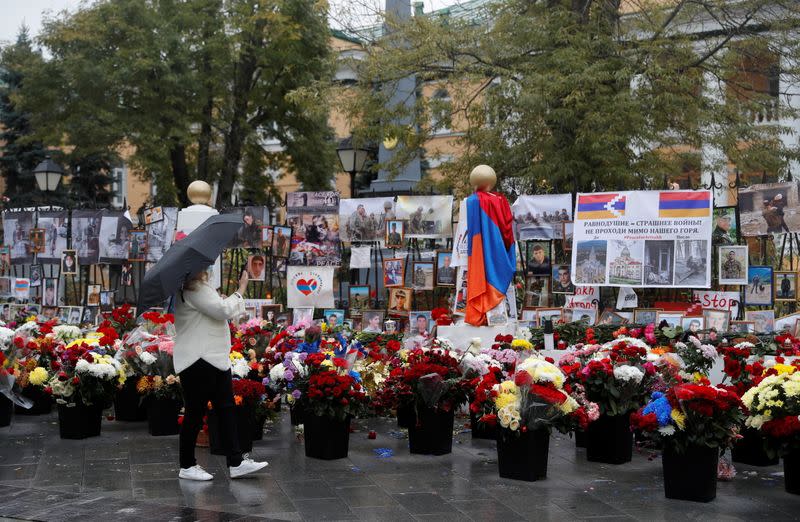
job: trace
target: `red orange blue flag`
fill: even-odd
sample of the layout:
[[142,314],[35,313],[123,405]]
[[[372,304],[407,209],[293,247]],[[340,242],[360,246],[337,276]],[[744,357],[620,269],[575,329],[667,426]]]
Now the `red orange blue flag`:
[[504,196],[484,191],[479,191],[466,198],[468,256],[467,283],[467,301],[465,320],[468,324],[478,326],[486,324],[486,314],[502,302],[513,279],[516,269],[516,256],[512,225],[513,218],[509,204]]
[[577,213],[578,219],[584,220],[597,219],[610,219],[619,218],[625,216],[626,204],[626,196],[621,194],[613,193],[605,193],[603,194],[589,194],[579,195],[577,203]]
[[711,210],[711,191],[666,191],[659,194],[659,217],[666,218],[708,217]]

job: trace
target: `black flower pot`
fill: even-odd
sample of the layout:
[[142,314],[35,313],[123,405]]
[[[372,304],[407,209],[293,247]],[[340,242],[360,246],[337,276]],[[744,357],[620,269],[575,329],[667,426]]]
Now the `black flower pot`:
[[134,422],[140,422],[148,419],[147,408],[142,397],[136,390],[136,380],[132,378],[126,380],[125,384],[117,392],[114,399],[114,404],[115,420],[119,421]]
[[319,416],[306,411],[304,418],[304,432],[305,452],[307,457],[328,460],[347,458],[349,449],[350,417],[342,419],[326,416]]
[[4,394],[0,393],[0,427],[5,427],[11,425],[11,420],[12,414],[14,410],[14,403],[8,398]]
[[289,405],[291,425],[298,426],[304,423],[304,411],[303,407],[301,403],[295,400],[295,403]]
[[576,448],[587,448],[587,435],[585,431],[581,430],[577,430],[574,432],[575,438],[575,442]]
[[58,404],[58,411],[60,437],[63,439],[82,439],[92,437],[99,436],[101,431],[101,423],[103,410],[102,406],[96,405],[85,405],[80,403],[72,406],[64,404]]
[[731,451],[732,462],[739,463],[755,466],[767,466],[776,465],[780,462],[778,456],[770,457],[766,451],[764,445],[764,439],[760,431],[750,428],[745,428],[742,432],[742,436],[733,447]]
[[181,406],[181,402],[175,399],[169,398],[159,398],[151,397],[146,401],[147,405],[146,410],[147,414],[148,432],[154,436],[162,436],[175,435],[179,433],[180,429],[178,422],[178,418]]
[[671,499],[684,500],[698,502],[709,502],[716,497],[719,449],[702,446],[689,446],[684,452],[680,453],[670,444],[664,446],[662,457],[665,496]]
[[783,457],[784,465],[785,489],[788,493],[800,495],[800,450],[796,449]]
[[417,412],[416,422],[409,429],[409,445],[411,454],[445,455],[452,452],[452,447],[454,423],[454,410],[445,411],[424,407],[420,407]]
[[405,404],[399,406],[396,411],[397,419],[397,424],[399,428],[403,428],[407,429],[416,423],[416,415],[413,403]]
[[21,395],[33,402],[31,408],[26,408],[19,405],[15,405],[15,413],[21,415],[42,415],[51,413],[53,402],[52,396],[44,391],[43,387],[30,385],[22,390]]
[[547,429],[543,428],[521,432],[515,432],[499,428],[497,436],[497,449],[499,473],[500,477],[505,478],[524,481],[535,481],[545,479],[547,474],[550,435]]
[[[238,406],[234,408],[234,418],[236,423],[237,433],[237,437],[240,451],[244,453],[252,451],[253,431],[253,414],[252,407],[246,406]],[[217,455],[227,455],[220,425],[220,418],[214,410],[208,412],[207,418],[210,453]]]
[[479,422],[479,417],[470,410],[470,418],[472,438],[475,439],[483,439],[494,440],[497,438],[498,430],[497,426]]
[[590,423],[586,431],[586,439],[587,459],[592,462],[598,462],[612,464],[619,464],[630,462],[632,458],[633,434],[630,430],[629,413],[617,416],[602,415],[595,421]]

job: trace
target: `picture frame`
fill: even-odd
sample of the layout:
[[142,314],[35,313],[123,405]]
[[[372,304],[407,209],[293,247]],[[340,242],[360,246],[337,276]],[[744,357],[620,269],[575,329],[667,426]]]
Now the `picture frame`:
[[523,300],[523,307],[528,308],[545,307],[549,305],[550,298],[549,294],[551,288],[550,277],[546,277],[533,275],[527,275],[525,279],[525,284]]
[[549,308],[540,308],[536,310],[537,321],[537,325],[543,328],[545,321],[549,319],[553,321],[554,324],[559,322],[562,318],[563,310],[562,308],[551,307]]
[[711,330],[713,329],[719,333],[724,333],[729,330],[730,324],[731,312],[728,310],[704,309],[703,312],[703,317],[706,329]]
[[74,250],[63,250],[61,258],[61,275],[76,275],[78,272],[78,261],[77,252]]
[[798,273],[791,271],[774,271],[774,277],[775,281],[773,286],[774,296],[774,300],[777,302],[795,302],[798,300],[797,295]]
[[323,320],[327,323],[329,330],[343,325],[343,323],[345,316],[345,311],[342,309],[323,309]]
[[686,333],[694,334],[700,331],[705,329],[705,318],[701,316],[688,316],[684,316],[681,320],[681,326],[682,330]]
[[546,240],[526,241],[526,275],[545,276],[550,276],[552,272],[552,245],[551,241]]
[[261,306],[261,319],[273,323],[275,323],[278,314],[282,313],[282,304],[267,304]]
[[660,311],[657,315],[657,325],[661,325],[662,321],[666,321],[669,328],[675,328],[681,325],[681,321],[685,314],[678,312]]
[[413,290],[418,291],[429,290],[433,290],[435,286],[435,262],[431,261],[414,261],[412,264],[412,270],[411,281]]
[[41,301],[42,306],[54,307],[58,307],[59,287],[59,278],[44,278],[43,283],[44,283]]
[[100,291],[100,310],[104,312],[108,312],[112,311],[114,307],[114,303],[115,291]]
[[86,306],[100,306],[100,294],[103,287],[99,284],[88,284],[87,287],[87,291]]
[[395,249],[403,248],[405,241],[405,220],[387,220],[385,223],[384,239],[386,248]]
[[731,321],[730,326],[730,332],[745,334],[754,332],[755,325],[754,321],[748,321]]
[[68,324],[80,325],[82,320],[83,306],[71,306],[70,309],[68,319]]
[[574,239],[574,221],[567,221],[563,223],[562,240],[562,250],[565,252],[571,252]]
[[147,255],[147,234],[146,230],[138,229],[129,230],[129,244],[128,261],[135,262],[142,262],[146,261]]
[[58,309],[58,319],[60,323],[64,324],[68,324],[70,312],[71,307],[67,306],[59,306]]
[[622,325],[627,324],[628,320],[619,314],[611,310],[604,310],[598,319],[597,324],[602,325]]
[[288,326],[293,324],[293,314],[291,310],[287,311],[283,311],[277,314],[275,318],[275,325],[281,327]]
[[715,207],[713,210],[713,219],[714,217],[712,236],[712,244],[714,247],[735,245],[739,240],[740,237],[738,223],[738,207],[734,206],[726,206],[722,207]]
[[361,315],[362,311],[368,308],[371,295],[371,285],[351,285],[348,289],[348,301],[351,316]]
[[260,282],[265,281],[267,268],[267,260],[265,255],[261,254],[252,254],[247,257],[246,271],[247,270],[249,281]]
[[538,326],[538,308],[523,308],[521,311],[521,321],[534,323],[533,324]]
[[37,253],[45,253],[46,233],[45,229],[41,228],[32,228],[30,231],[30,237],[31,253]]
[[86,306],[82,307],[81,324],[93,325],[96,321],[98,314],[99,308],[95,306]]
[[289,226],[277,226],[273,226],[271,250],[273,257],[282,258],[288,258],[291,251],[291,246],[292,228]]
[[145,225],[153,224],[163,220],[164,218],[163,214],[163,210],[161,206],[157,206],[155,207],[151,207],[144,210],[144,221]]
[[383,326],[385,315],[385,311],[381,310],[364,310],[361,316],[361,327],[360,331],[364,333],[370,333],[379,334],[383,332]]
[[398,258],[392,258],[390,259],[385,259],[382,264],[384,279],[384,284],[385,288],[400,287],[404,285],[405,276],[404,272],[405,268],[404,259]]
[[769,333],[774,332],[775,317],[774,310],[749,310],[745,312],[745,320],[754,323],[754,329],[753,333]]
[[717,265],[719,281],[720,285],[748,285],[749,250],[747,245],[726,245],[717,247]]
[[446,251],[438,250],[435,252],[436,258],[436,268],[435,272],[436,280],[436,286],[449,287],[455,287],[457,276],[457,268],[452,266],[451,267],[452,257],[452,251]]
[[662,309],[654,308],[635,308],[634,311],[634,318],[633,323],[639,325],[648,325],[656,322],[658,316],[658,312],[664,311]]
[[[432,311],[413,311],[409,313],[408,332],[411,336],[427,335],[431,334],[434,326],[434,323],[431,316]],[[423,328],[423,332],[419,331]]]
[[583,309],[571,308],[573,309],[565,309],[564,311],[565,315],[568,311],[570,313],[569,322],[574,322],[587,321],[587,324],[591,326],[597,323],[598,316],[598,312],[597,308]]
[[262,247],[265,251],[271,248],[272,242],[272,227],[268,225],[262,225],[261,230],[261,241]]
[[10,247],[8,246],[0,246],[0,272],[5,272],[10,270],[11,266]]
[[773,302],[774,271],[772,266],[748,266],[748,275],[744,301],[745,306],[770,306]]
[[399,287],[389,288],[388,312],[391,314],[407,315],[411,310],[413,299],[413,291],[409,288]]
[[40,287],[42,283],[43,275],[44,277],[43,265],[39,264],[34,264],[30,266],[29,276],[30,282],[30,287],[33,288]]
[[567,264],[558,264],[552,266],[551,283],[551,292],[554,294],[558,294],[571,295],[575,293],[575,286],[572,282],[571,277],[571,266]]
[[309,325],[313,323],[314,307],[295,307],[292,312],[292,326],[296,326],[302,322],[307,323],[305,324]]

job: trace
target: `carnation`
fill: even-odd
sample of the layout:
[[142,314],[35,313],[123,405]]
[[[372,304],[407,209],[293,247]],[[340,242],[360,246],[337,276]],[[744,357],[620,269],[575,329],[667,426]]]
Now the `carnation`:
[[79,327],[71,325],[58,325],[53,328],[53,332],[57,338],[61,340],[66,343],[69,343],[82,337],[82,333]]
[[3,326],[4,327],[0,327],[0,346],[6,347],[10,345],[15,333],[14,330],[12,330]]
[[628,382],[633,381],[637,383],[637,384],[641,382],[644,377],[644,373],[638,368],[633,366],[626,365],[622,365],[614,368],[613,373],[615,378],[623,381]]

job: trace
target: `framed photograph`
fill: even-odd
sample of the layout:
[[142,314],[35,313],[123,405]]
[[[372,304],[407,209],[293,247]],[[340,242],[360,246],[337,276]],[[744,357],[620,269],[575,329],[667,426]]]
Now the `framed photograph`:
[[79,306],[74,306],[70,308],[68,319],[68,324],[72,324],[77,325],[81,324],[82,320],[83,307]]
[[456,283],[456,277],[457,275],[456,268],[451,266],[452,256],[452,251],[436,251],[436,285],[439,286],[454,287]]
[[597,317],[598,310],[595,308],[591,309],[568,309],[564,312],[571,312],[570,322],[583,322],[589,325],[593,325],[597,323]]
[[364,310],[362,314],[361,331],[365,333],[382,333],[385,314],[385,311],[375,310]]
[[44,278],[43,283],[44,283],[44,287],[42,295],[42,306],[56,307],[58,306],[59,282],[59,278]]
[[133,265],[129,262],[123,262],[121,266],[120,279],[120,286],[129,287],[133,285]]
[[683,313],[675,312],[666,312],[662,311],[657,313],[657,325],[661,326],[662,322],[666,322],[668,328],[676,328],[681,326],[684,315]]
[[572,196],[568,194],[545,194],[543,195],[523,195],[517,198],[512,207],[512,211],[516,225],[518,235],[520,240],[540,239],[561,239],[563,230],[562,223],[572,221]]
[[720,310],[706,309],[702,311],[706,329],[713,329],[720,333],[723,333],[728,331],[730,324],[730,319],[731,313],[727,310]]
[[744,245],[727,245],[718,247],[718,263],[719,285],[744,285],[748,284],[747,276],[748,272],[748,246]]
[[417,291],[424,290],[434,290],[435,276],[434,262],[420,261],[415,261],[412,265],[412,288]]
[[549,306],[550,279],[551,278],[531,275],[526,276],[525,291],[523,302],[523,307],[527,308],[542,307]]
[[683,331],[687,333],[696,335],[699,331],[705,329],[705,317],[688,317],[684,316],[681,320],[681,327]]
[[282,328],[293,324],[293,315],[292,311],[287,311],[276,314],[275,319],[275,325]]
[[245,306],[245,312],[239,319],[239,324],[250,320],[257,317],[257,306]]
[[748,269],[747,285],[745,289],[745,294],[744,305],[768,306],[772,304],[774,279],[773,274],[773,268],[770,266],[749,266]]
[[368,285],[351,285],[348,290],[349,303],[351,316],[356,315],[361,315],[362,311],[368,308],[369,304],[371,287]]
[[303,323],[310,326],[313,322],[314,311],[314,307],[295,307],[293,311],[292,325],[297,325]]
[[537,323],[540,327],[544,327],[545,321],[549,320],[553,322],[554,324],[560,321],[562,317],[563,309],[561,308],[540,308],[536,310],[537,314]]
[[797,301],[797,272],[783,271],[775,271],[774,297],[775,301],[790,301],[792,302]]
[[145,209],[144,214],[144,224],[149,225],[163,220],[164,219],[162,207],[158,206]]
[[69,324],[69,320],[70,312],[71,307],[66,306],[58,307],[58,319],[60,323],[65,324]]
[[30,266],[30,287],[40,287],[43,277],[43,266],[39,264],[35,264]]
[[557,294],[575,294],[575,286],[572,282],[571,277],[571,265],[566,264],[552,266],[552,293]]
[[62,252],[61,265],[61,275],[76,275],[78,270],[77,259],[77,254],[75,250],[66,250]]
[[268,226],[269,225],[265,225],[261,227],[261,240],[262,248],[267,249],[271,248],[272,242],[272,236],[273,232],[272,227]]
[[793,330],[797,320],[800,319],[800,312],[795,312],[790,314],[775,318],[774,325],[774,332],[786,332],[791,334]]
[[[87,287],[87,306],[100,306],[100,297],[102,286],[98,284],[88,284]],[[47,305],[44,302],[43,305]]]
[[274,257],[287,258],[290,256],[291,244],[292,228],[288,226],[274,226],[272,236],[272,254]]
[[509,318],[509,311],[506,305],[505,300],[486,313],[487,326],[502,326],[508,324]]
[[46,233],[45,229],[41,228],[32,228],[30,231],[30,237],[31,253],[45,253],[45,243]]
[[537,324],[538,308],[523,308],[521,312],[521,321],[533,323],[534,325]]
[[458,267],[457,286],[454,309],[453,310],[455,315],[464,315],[466,311],[467,299],[467,292],[468,272],[466,267]]
[[598,324],[603,325],[625,325],[628,321],[623,316],[610,310],[606,310],[599,316]]
[[271,323],[275,323],[278,315],[282,312],[282,304],[270,304],[266,305],[261,305],[261,319]]
[[323,314],[324,319],[330,329],[332,329],[343,325],[345,314],[344,309],[324,309]]
[[402,287],[404,283],[404,259],[395,258],[393,259],[387,259],[383,260],[384,286],[388,288],[393,287]]
[[396,314],[407,314],[411,311],[413,291],[409,288],[389,288],[389,312]]
[[100,291],[100,311],[107,312],[113,310],[114,306],[114,291]]
[[433,323],[430,311],[414,311],[410,313],[409,322],[409,333],[413,336],[426,334],[430,334],[433,327]]
[[5,272],[11,269],[11,261],[10,248],[7,246],[2,246],[0,249],[0,272]]
[[98,307],[92,306],[86,306],[82,308],[81,320],[81,324],[95,324],[98,313]]
[[147,255],[147,232],[144,230],[137,230],[139,229],[129,231],[129,237],[130,241],[129,244],[128,261],[137,262],[141,262],[146,261]]
[[739,333],[743,334],[752,333],[755,331],[755,323],[752,321],[731,321],[730,326],[730,331],[735,333]]
[[574,221],[563,222],[563,231],[562,248],[564,252],[571,252],[574,238]]
[[405,236],[405,221],[399,220],[387,220],[385,223],[385,244],[386,248],[394,249],[403,248]]
[[714,222],[714,226],[712,234],[712,245],[715,247],[735,245],[738,241],[739,234],[738,227],[738,223],[736,213],[737,208],[733,205],[728,207],[717,207],[713,209]]
[[656,322],[658,316],[658,312],[663,311],[660,309],[652,309],[638,308],[634,310],[634,323],[638,325],[648,325]]
[[746,321],[753,322],[754,333],[770,333],[775,331],[775,317],[774,310],[751,310],[745,312]]
[[58,316],[58,308],[53,306],[43,306],[41,313],[42,320],[46,321],[54,319]]
[[247,267],[248,276],[251,281],[264,281],[266,272],[265,268],[266,266],[266,257],[261,254],[256,254],[252,255],[249,255],[247,261]]
[[526,265],[528,275],[545,276],[550,276],[552,268],[551,259],[552,254],[550,241],[538,241],[534,242],[527,242],[526,249],[527,260]]

